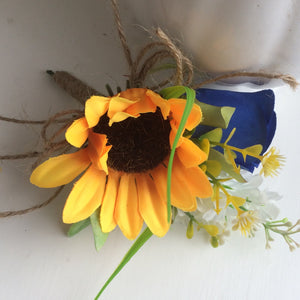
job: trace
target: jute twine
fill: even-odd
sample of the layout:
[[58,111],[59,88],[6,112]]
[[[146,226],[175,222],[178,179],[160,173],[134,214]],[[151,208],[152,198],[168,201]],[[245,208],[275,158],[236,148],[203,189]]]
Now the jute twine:
[[[11,122],[18,124],[42,124],[41,135],[43,142],[43,146],[42,151],[36,151],[28,152],[20,154],[16,154],[4,155],[0,156],[0,160],[13,160],[17,159],[38,158],[32,165],[32,170],[42,161],[49,156],[55,152],[61,154],[68,152],[71,148],[64,138],[60,140],[56,140],[63,135],[66,129],[74,120],[83,115],[83,111],[77,110],[67,110],[58,113],[54,115],[47,120],[38,121],[14,119],[15,118],[0,117],[0,120],[4,121]],[[52,196],[51,196],[45,201],[40,204],[38,204],[26,209],[6,211],[0,212],[0,218],[10,217],[13,216],[26,214],[46,206],[50,203],[59,195],[62,190],[64,185],[56,190]],[[50,127],[51,126],[58,123],[64,124],[58,128],[52,135],[48,136],[47,132]],[[62,118],[62,117],[70,116],[67,118]]]
[[[129,87],[147,87],[153,90],[156,90],[170,84],[175,85],[183,85],[188,86],[194,89],[223,80],[239,77],[249,77],[273,79],[278,79],[282,80],[295,90],[298,84],[292,76],[284,74],[277,74],[261,72],[238,72],[221,75],[201,82],[193,85],[194,67],[190,59],[182,53],[180,49],[161,28],[157,28],[154,33],[154,40],[144,46],[138,53],[134,60],[130,51],[120,16],[119,8],[116,0],[111,0],[116,26],[125,57],[129,67]],[[10,160],[30,158],[37,158],[32,167],[33,169],[53,153],[63,154],[69,151],[71,147],[64,138],[59,139],[74,120],[84,115],[83,110],[67,110],[58,113],[52,116],[47,120],[24,120],[0,116],[0,121],[11,122],[17,124],[27,124],[42,125],[41,134],[43,142],[43,146],[41,151],[35,151],[19,154],[10,154],[0,156],[0,160]],[[92,95],[103,95],[77,78],[65,71],[59,71],[55,72],[47,70],[47,73],[52,76],[56,83],[70,95],[84,105],[86,100]],[[171,60],[174,64],[174,72],[167,78],[159,82],[154,86],[147,86],[146,82],[148,77],[156,65],[160,64],[165,60]],[[46,206],[56,198],[62,190],[62,186],[48,199],[42,203],[26,209],[20,210],[0,212],[0,218],[25,214]],[[62,124],[50,137],[47,133],[48,129],[55,124]],[[110,90],[108,94],[113,94]]]
[[60,193],[63,190],[64,186],[61,186],[56,190],[54,194],[45,201],[40,204],[36,205],[26,209],[21,210],[11,211],[0,212],[0,218],[2,218],[14,216],[26,214],[36,210],[42,208],[46,206],[54,200]]

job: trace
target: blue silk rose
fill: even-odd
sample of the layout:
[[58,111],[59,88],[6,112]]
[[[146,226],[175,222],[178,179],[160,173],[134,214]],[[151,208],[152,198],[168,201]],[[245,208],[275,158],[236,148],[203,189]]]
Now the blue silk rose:
[[[226,106],[235,107],[235,111],[231,119],[227,128],[223,130],[223,134],[221,142],[225,141],[233,128],[237,128],[233,136],[230,140],[229,144],[238,148],[244,148],[252,146],[256,144],[261,144],[263,148],[261,155],[267,150],[273,138],[276,127],[276,115],[274,111],[274,94],[272,90],[264,90],[257,92],[250,93],[246,92],[235,92],[223,90],[199,89],[196,92],[196,98],[200,101],[204,103],[216,106]],[[260,162],[258,159],[247,156],[246,163],[239,152],[237,153],[236,162],[238,164],[243,168],[253,172],[254,168],[258,166]],[[196,138],[213,128],[202,125],[199,125],[193,135]]]

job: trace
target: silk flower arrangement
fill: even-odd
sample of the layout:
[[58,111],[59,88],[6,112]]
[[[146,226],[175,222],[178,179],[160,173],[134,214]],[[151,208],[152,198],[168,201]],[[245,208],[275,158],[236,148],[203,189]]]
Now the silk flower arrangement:
[[[274,94],[270,89],[252,93],[243,93],[219,90],[199,89],[195,91],[186,87],[175,86],[162,89],[159,94],[145,88],[134,88],[123,91],[111,97],[93,96],[86,101],[84,116],[74,121],[66,132],[66,139],[77,151],[48,159],[34,170],[30,179],[32,183],[40,187],[49,188],[64,185],[79,177],[68,197],[63,212],[63,222],[72,224],[69,234],[74,235],[91,223],[95,237],[96,248],[100,249],[110,232],[117,226],[129,240],[138,238],[108,282],[114,277],[135,253],[153,234],[160,237],[165,235],[176,218],[183,218],[187,224],[187,237],[192,239],[195,227],[206,231],[214,248],[222,244],[229,230],[239,230],[244,236],[253,236],[258,227],[263,227],[266,234],[266,246],[270,248],[271,232],[282,235],[292,251],[298,244],[291,236],[300,230],[295,228],[299,223],[292,225],[286,218],[278,221],[274,220],[272,200],[276,200],[278,195],[260,191],[261,176],[276,176],[285,159],[273,146],[267,151],[275,133],[276,125],[276,115],[274,111]],[[251,174],[257,166],[261,168],[260,175]],[[148,227],[140,234],[144,221]],[[179,98],[185,94],[187,99]]]
[[[276,130],[276,115],[274,111],[274,94],[272,90],[264,90],[252,93],[244,93],[200,88],[196,90],[186,86],[177,85],[164,88],[149,89],[145,87],[133,87],[105,96],[93,95],[84,102],[84,112],[66,129],[65,139],[72,148],[71,152],[52,157],[45,161],[34,169],[30,178],[31,183],[42,188],[53,188],[75,182],[63,209],[63,223],[71,224],[68,235],[73,236],[91,224],[97,251],[103,246],[109,233],[118,226],[126,238],[136,241],[94,299],[98,299],[109,283],[152,235],[162,237],[167,233],[172,223],[178,219],[187,227],[186,234],[187,238],[193,238],[195,229],[205,232],[213,248],[222,245],[231,230],[239,230],[242,235],[254,237],[255,231],[260,228],[264,229],[266,237],[266,247],[269,247],[275,233],[281,235],[293,251],[299,244],[291,237],[299,231],[300,219],[294,225],[286,219],[276,220],[278,213],[273,201],[278,198],[278,194],[261,190],[262,176],[276,176],[284,163],[284,157],[273,147],[269,148]],[[257,175],[256,168],[261,168]],[[145,222],[146,228],[142,231]]]

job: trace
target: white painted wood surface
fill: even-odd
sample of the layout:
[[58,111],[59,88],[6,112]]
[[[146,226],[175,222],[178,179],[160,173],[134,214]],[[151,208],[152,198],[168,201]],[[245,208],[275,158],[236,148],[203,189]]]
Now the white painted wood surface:
[[[97,89],[104,90],[104,84],[123,85],[127,68],[114,27],[109,2],[96,0],[80,1],[63,0],[42,1],[0,0],[0,67],[1,114],[21,118],[44,119],[56,112],[76,106],[76,102],[58,88],[44,71],[48,69],[59,70],[68,70]],[[161,239],[153,237],[148,242],[112,283],[103,295],[103,299],[169,299],[232,300],[239,299],[260,300],[299,299],[300,291],[299,279],[300,251],[290,253],[287,246],[278,237],[271,251],[264,250],[264,234],[261,230],[255,239],[247,239],[235,234],[230,237],[224,246],[214,249],[208,244],[205,237],[196,235],[192,241],[185,238],[185,228],[178,224],[173,226],[167,236]],[[131,245],[117,229],[110,235],[104,248],[98,254],[94,249],[92,233],[89,228],[73,238],[67,238],[65,234],[68,227],[61,222],[61,213],[68,190],[47,207],[28,215],[0,220],[0,299],[51,300],[73,300],[92,299]],[[282,217],[288,216],[295,222],[300,216],[299,169],[299,130],[300,90],[294,92],[285,86],[275,89],[277,97],[278,130],[274,143],[287,158],[287,163],[279,177],[269,183],[269,188],[282,193],[283,199],[279,202]],[[30,185],[28,180],[31,160],[1,162],[0,183],[0,210],[21,209],[39,203],[52,194],[53,190],[42,190]],[[34,149],[38,143],[38,129],[34,126],[21,126],[0,122],[0,153],[18,153]],[[134,26],[129,40],[136,47],[143,44],[142,35]],[[237,87],[242,90],[247,87]]]

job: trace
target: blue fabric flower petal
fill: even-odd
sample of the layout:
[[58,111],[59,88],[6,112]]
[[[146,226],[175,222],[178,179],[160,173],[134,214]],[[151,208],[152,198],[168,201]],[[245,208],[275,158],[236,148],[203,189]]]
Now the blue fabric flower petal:
[[[199,101],[216,106],[228,106],[235,107],[236,109],[230,121],[228,128],[223,130],[222,142],[224,142],[234,127],[236,131],[229,143],[231,145],[240,148],[245,148],[257,144],[261,144],[263,147],[262,154],[267,150],[273,138],[276,128],[276,115],[274,111],[274,103],[275,97],[272,90],[264,90],[252,93],[240,92],[235,92],[223,90],[199,89],[196,92],[196,97]],[[259,164],[259,160],[248,156],[245,163],[239,152],[236,159],[236,163],[242,167],[252,172]],[[197,137],[214,128],[201,125],[199,125],[192,137]]]

